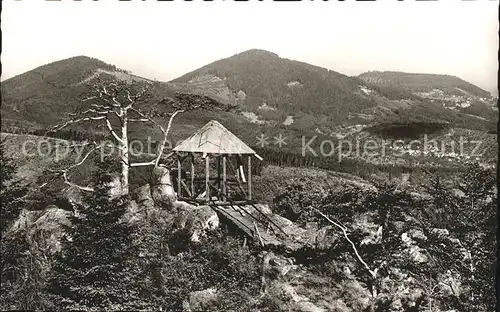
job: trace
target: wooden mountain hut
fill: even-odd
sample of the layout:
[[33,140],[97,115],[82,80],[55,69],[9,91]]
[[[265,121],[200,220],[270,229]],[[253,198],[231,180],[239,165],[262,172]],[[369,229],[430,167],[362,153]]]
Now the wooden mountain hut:
[[215,205],[234,204],[244,204],[252,202],[252,157],[263,160],[257,153],[217,121],[212,120],[189,137],[178,144],[173,150],[177,158],[177,169],[173,176],[174,184],[176,188],[178,199],[184,201]]

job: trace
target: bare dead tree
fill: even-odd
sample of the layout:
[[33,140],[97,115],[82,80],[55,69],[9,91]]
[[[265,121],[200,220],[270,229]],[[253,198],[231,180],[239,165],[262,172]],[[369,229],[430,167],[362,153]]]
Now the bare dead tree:
[[[80,112],[69,114],[70,119],[51,128],[50,131],[54,132],[70,126],[87,122],[102,122],[111,136],[118,151],[121,167],[120,178],[122,194],[129,194],[129,167],[146,166],[158,166],[164,151],[173,120],[178,114],[199,108],[219,107],[219,103],[207,97],[195,94],[183,93],[177,93],[175,98],[165,98],[155,103],[152,108],[158,107],[161,103],[163,107],[168,106],[173,110],[169,112],[159,112],[152,109],[148,111],[140,108],[146,104],[150,103],[152,99],[152,83],[140,86],[122,81],[116,81],[106,82],[98,80],[91,87],[91,94],[81,102],[89,103],[88,108]],[[129,142],[129,123],[150,123],[160,130],[163,135],[163,139],[154,159],[144,162],[131,162],[129,153],[130,149]],[[81,190],[92,191],[92,187],[80,186],[70,181],[68,177],[68,171],[82,164],[86,161],[91,153],[101,148],[95,144],[93,148],[77,163],[67,168],[56,170],[63,178],[66,184],[77,187]],[[161,117],[168,118],[168,123],[166,128],[156,121],[154,117]]]

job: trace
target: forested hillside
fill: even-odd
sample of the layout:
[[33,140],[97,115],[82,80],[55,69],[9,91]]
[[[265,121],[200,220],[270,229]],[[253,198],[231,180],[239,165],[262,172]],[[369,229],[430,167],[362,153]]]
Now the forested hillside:
[[360,74],[358,77],[366,81],[374,84],[383,85],[396,86],[401,87],[412,93],[419,92],[426,92],[431,91],[434,89],[440,89],[448,93],[459,95],[463,95],[464,91],[479,97],[491,97],[490,93],[474,85],[455,76],[447,75],[412,73],[389,71],[371,71]]
[[276,54],[261,50],[250,50],[210,64],[174,80],[173,82],[187,82],[196,77],[206,75],[214,75],[224,80],[232,90],[241,90],[247,94],[247,105],[257,108],[264,101],[272,107],[292,113],[299,112],[317,114],[347,116],[349,112],[356,112],[367,107],[373,107],[375,103],[351,92],[359,89],[359,81],[336,72],[304,63],[281,58]]

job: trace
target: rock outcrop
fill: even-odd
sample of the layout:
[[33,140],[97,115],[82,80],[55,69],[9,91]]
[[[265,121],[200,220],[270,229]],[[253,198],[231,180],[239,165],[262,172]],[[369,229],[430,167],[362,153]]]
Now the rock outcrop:
[[197,291],[191,292],[188,297],[183,303],[183,309],[185,312],[206,311],[210,310],[217,301],[217,288],[208,288],[208,289]]
[[176,212],[173,220],[172,229],[175,232],[181,230],[186,230],[189,234],[192,242],[199,242],[200,238],[208,231],[213,230],[219,227],[219,218],[216,212],[208,206],[196,206],[183,202],[178,201],[173,204],[173,206]]
[[282,299],[283,301],[287,302],[287,307],[289,311],[306,312],[323,312],[327,310],[314,304],[308,297],[298,294],[293,286],[288,283],[279,282],[275,282],[271,287],[270,292],[272,295]]
[[155,203],[152,197],[152,194],[150,184],[146,184],[136,189],[132,192],[132,197],[139,206],[140,210],[143,211],[148,216],[148,212],[154,209]]
[[123,193],[123,191],[121,181],[119,176],[117,175],[115,175],[111,177],[111,181],[107,184],[108,190],[108,194],[109,198],[114,199],[120,197]]
[[411,235],[411,233],[406,232],[401,235],[401,239],[403,243],[403,244],[406,248],[404,252],[413,262],[420,263],[424,263],[428,261],[428,257],[418,245]]
[[171,180],[170,172],[167,168],[162,166],[159,166],[153,169],[151,181],[150,185],[152,198],[155,204],[155,205],[168,209],[172,209],[173,203],[177,200],[177,196],[174,190]]
[[128,203],[125,214],[122,216],[121,220],[122,222],[126,222],[132,225],[136,223],[143,218],[143,215],[138,204],[133,200],[132,200]]
[[43,239],[43,242],[38,242],[45,246],[49,253],[56,253],[61,249],[60,240],[64,232],[64,226],[68,226],[71,224],[69,218],[73,214],[70,212],[52,205],[41,211],[31,211],[24,209],[21,212],[18,218],[8,230],[3,234],[7,237],[13,235],[20,235],[25,234],[30,237]]

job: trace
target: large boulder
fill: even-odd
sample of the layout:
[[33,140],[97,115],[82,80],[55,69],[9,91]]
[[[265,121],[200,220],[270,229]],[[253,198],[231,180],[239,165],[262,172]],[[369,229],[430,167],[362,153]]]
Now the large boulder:
[[114,174],[109,178],[111,178],[109,182],[107,184],[108,195],[110,199],[114,199],[119,197],[123,195],[123,190],[121,181],[119,175]]
[[374,222],[373,217],[370,213],[365,213],[356,218],[352,226],[352,230],[362,233],[364,237],[360,243],[360,245],[373,245],[380,244],[382,240],[383,230],[382,226]]
[[415,239],[422,238],[426,236],[420,236],[421,234],[417,234],[410,232],[406,232],[401,235],[401,240],[405,248],[402,253],[407,256],[410,260],[416,263],[424,263],[428,262],[428,257],[423,249],[419,247]]
[[140,209],[144,211],[147,216],[148,212],[154,208],[154,201],[152,197],[150,184],[146,184],[134,190],[132,194],[132,197],[136,202],[139,205]]
[[289,274],[290,271],[297,270],[298,266],[294,264],[292,259],[276,254],[272,252],[265,252],[262,254],[263,264],[262,271],[264,279],[268,282],[274,280],[281,279]]
[[208,206],[195,206],[182,201],[178,201],[173,204],[176,214],[174,218],[172,228],[174,232],[182,230],[185,230],[189,233],[191,241],[198,242],[201,237],[205,235],[207,231],[215,229],[219,227],[219,218],[216,212]]
[[25,209],[22,210],[18,218],[8,230],[5,234],[6,237],[18,235],[27,235],[33,238],[37,237],[43,239],[43,242],[38,242],[45,246],[50,253],[55,253],[61,250],[60,240],[64,233],[64,227],[72,225],[69,218],[73,213],[59,208],[53,205],[52,205],[41,211],[29,211]]
[[167,168],[162,166],[159,166],[153,169],[151,180],[151,192],[152,198],[155,204],[164,208],[172,209],[173,203],[177,201],[177,196],[174,190],[171,180],[170,172]]
[[133,200],[131,200],[127,205],[125,214],[122,216],[121,220],[122,222],[126,222],[129,224],[136,224],[137,222],[145,217],[138,204]]
[[187,312],[196,311],[205,311],[213,309],[214,304],[217,302],[217,288],[208,288],[208,289],[197,291],[191,292],[188,297],[183,303],[183,310]]
[[427,236],[421,230],[417,229],[410,229],[407,233],[411,239],[418,242],[422,242],[427,240]]
[[310,301],[308,297],[298,294],[294,286],[287,282],[277,281],[273,281],[267,290],[266,295],[273,298],[280,300],[282,302],[283,306],[282,305],[283,310],[302,312],[322,312],[327,310],[323,308]]
[[449,237],[450,232],[446,229],[438,228],[434,228],[429,232],[434,235],[440,238],[445,238]]

